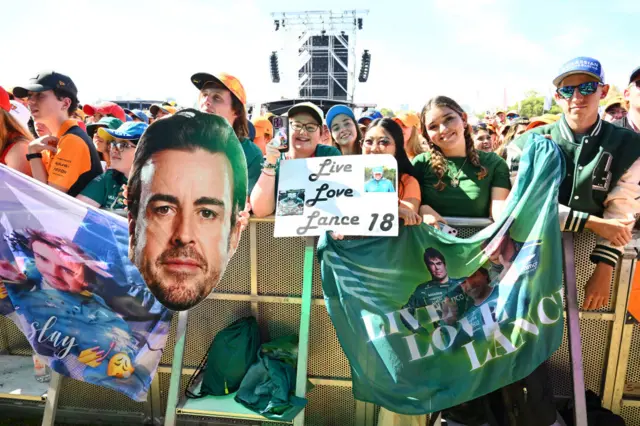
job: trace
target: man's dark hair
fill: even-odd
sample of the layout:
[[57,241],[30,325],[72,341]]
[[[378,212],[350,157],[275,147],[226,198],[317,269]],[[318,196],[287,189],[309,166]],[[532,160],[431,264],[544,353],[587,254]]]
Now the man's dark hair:
[[67,112],[68,112],[69,116],[75,112],[78,108],[79,102],[76,96],[64,90],[57,88],[52,89],[54,94],[59,101],[61,101],[65,98],[70,98],[71,102]]
[[167,118],[156,121],[148,127],[140,139],[137,146],[128,182],[128,206],[135,221],[138,219],[141,193],[141,170],[151,158],[153,154],[168,150],[179,150],[192,152],[199,148],[203,149],[211,153],[223,153],[229,161],[233,176],[233,187],[231,225],[235,224],[237,213],[245,208],[248,187],[247,168],[245,156],[240,143],[229,123],[223,117],[213,114],[202,113],[194,109],[185,109]]
[[75,262],[83,265],[84,280],[88,283],[96,281],[97,274],[88,266],[87,263],[95,260],[75,243],[68,239],[61,237],[39,230],[31,228],[27,228],[21,232],[16,230],[6,238],[12,250],[24,253],[26,255],[35,259],[35,254],[33,247],[33,243],[40,243],[57,250],[59,250],[67,254],[74,254]]
[[437,250],[433,248],[429,248],[425,250],[424,255],[424,263],[426,264],[428,263],[428,259],[440,259],[445,266],[446,266],[446,261],[442,253]]
[[485,268],[480,267],[476,272],[480,272],[486,280],[487,284],[488,283],[491,281],[488,270]]

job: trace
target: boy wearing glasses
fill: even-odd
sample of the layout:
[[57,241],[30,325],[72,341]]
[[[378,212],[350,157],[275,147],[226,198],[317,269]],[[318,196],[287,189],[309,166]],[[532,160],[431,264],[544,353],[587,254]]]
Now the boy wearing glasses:
[[[562,118],[555,123],[534,129],[535,133],[548,136],[561,147],[566,161],[566,174],[559,191],[560,217],[562,231],[577,232],[588,229],[598,235],[597,244],[591,255],[591,261],[597,265],[587,284],[583,309],[592,310],[608,306],[611,279],[616,265],[625,245],[631,240],[631,229],[635,215],[640,209],[640,136],[628,130],[603,121],[598,114],[599,102],[607,96],[609,86],[604,83],[604,72],[598,60],[586,57],[578,57],[564,64],[553,83],[557,88],[555,98],[564,111]],[[508,159],[513,180],[518,170],[518,160],[529,137],[527,133],[508,146]]]
[[94,207],[112,210],[121,210],[125,208],[123,192],[123,186],[127,184],[127,179],[133,163],[135,151],[138,141],[148,126],[145,122],[128,122],[121,125],[118,129],[114,130],[104,127],[98,128],[97,133],[103,133],[99,136],[105,139],[111,138],[115,139],[110,145],[109,151],[111,160],[111,168],[101,175],[92,180],[82,192],[76,198]]
[[[321,142],[323,133],[328,130],[323,129],[324,113],[320,108],[311,102],[303,102],[290,108],[287,114],[289,118],[289,125],[290,149],[285,155],[284,160],[291,159],[302,159],[316,157],[341,156],[340,150],[332,146],[323,145]],[[253,212],[258,217],[264,217],[275,213],[279,172],[279,163],[282,156],[276,145],[272,141],[266,145],[266,156],[261,175],[251,193],[250,200]]]
[[631,74],[628,87],[624,90],[624,96],[629,105],[627,116],[613,122],[613,124],[626,128],[640,134],[640,67],[638,67]]

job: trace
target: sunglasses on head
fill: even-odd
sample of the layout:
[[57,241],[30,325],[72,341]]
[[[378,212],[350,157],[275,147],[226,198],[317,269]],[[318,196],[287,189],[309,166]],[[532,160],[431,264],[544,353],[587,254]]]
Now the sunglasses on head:
[[602,83],[596,82],[586,82],[576,86],[564,86],[557,89],[558,94],[565,99],[569,99],[573,96],[576,89],[576,87],[581,95],[586,96],[594,94],[597,90],[598,86],[602,85]]

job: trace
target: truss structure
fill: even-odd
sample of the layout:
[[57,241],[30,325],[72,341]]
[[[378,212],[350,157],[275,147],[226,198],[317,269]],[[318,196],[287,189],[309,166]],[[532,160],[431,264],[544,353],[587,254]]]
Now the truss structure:
[[339,12],[331,11],[283,12],[272,14],[276,31],[282,31],[284,36],[283,53],[290,53],[289,66],[295,67],[297,74],[293,76],[286,72],[280,74],[296,80],[293,84],[295,93],[290,94],[295,97],[353,101],[356,79],[356,33],[363,25],[363,18],[368,14],[368,10],[348,10]]

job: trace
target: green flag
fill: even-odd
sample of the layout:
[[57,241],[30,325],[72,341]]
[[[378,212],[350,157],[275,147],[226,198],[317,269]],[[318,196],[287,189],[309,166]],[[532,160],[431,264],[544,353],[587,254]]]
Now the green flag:
[[533,134],[533,141],[523,153],[519,175],[500,220],[468,239],[460,239],[436,230],[429,226],[401,227],[398,238],[373,238],[338,241],[323,236],[318,247],[326,306],[343,349],[350,362],[355,398],[380,405],[392,411],[404,414],[424,414],[444,409],[483,395],[526,377],[561,345],[563,333],[562,249],[558,216],[557,193],[564,171],[563,157],[554,142]]

